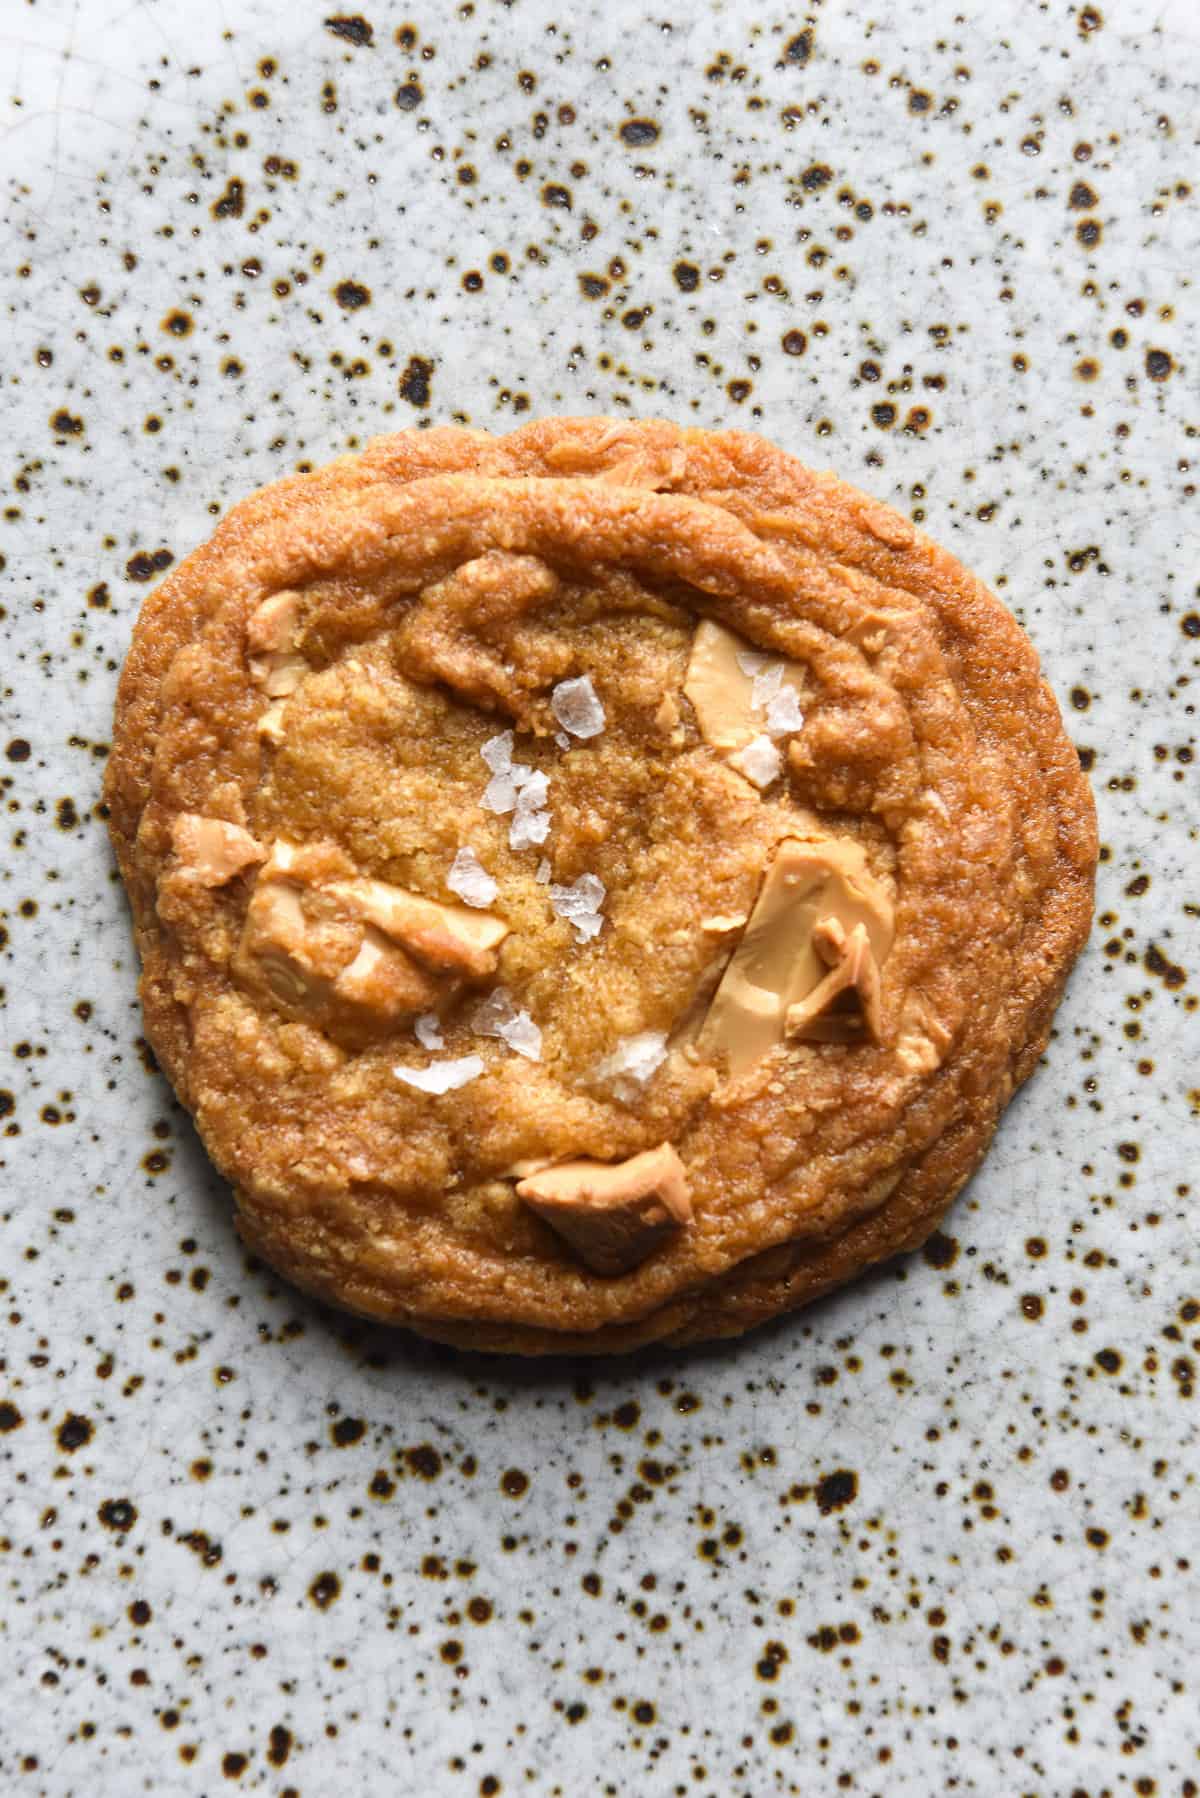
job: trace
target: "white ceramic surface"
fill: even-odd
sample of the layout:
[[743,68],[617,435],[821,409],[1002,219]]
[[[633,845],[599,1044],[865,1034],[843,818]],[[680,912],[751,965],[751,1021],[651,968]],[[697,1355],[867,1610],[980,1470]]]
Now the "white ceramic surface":
[[[1193,0],[815,3],[811,14],[739,0],[559,8],[550,0],[419,1],[340,18],[306,0],[0,0],[0,366],[4,393],[0,543],[0,909],[0,1787],[30,1793],[716,1794],[1195,1793],[1200,1780],[1197,1175],[1196,430],[1199,13]],[[610,411],[752,427],[907,510],[999,590],[1033,635],[1094,778],[1101,816],[1100,924],[1062,1010],[1046,1065],[1011,1109],[987,1163],[929,1250],[737,1345],[603,1366],[518,1366],[445,1354],[326,1314],[247,1263],[191,1127],[141,1053],[128,919],[96,808],[116,674],[147,578],[205,538],[215,514],[258,483],[401,426],[459,419],[496,430],[549,411]]]

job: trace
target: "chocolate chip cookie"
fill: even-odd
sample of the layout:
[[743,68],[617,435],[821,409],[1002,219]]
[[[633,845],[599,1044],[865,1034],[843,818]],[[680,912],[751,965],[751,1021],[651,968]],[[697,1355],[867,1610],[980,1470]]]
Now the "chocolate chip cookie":
[[235,1197],[244,1239],[291,1280],[337,1304],[475,1349],[598,1352],[732,1334],[814,1297],[927,1236],[980,1160],[1009,1097],[1038,1061],[1066,975],[1088,932],[1097,847],[1092,799],[1031,646],[1003,605],[902,516],[752,436],[602,419],[550,419],[501,438],[459,428],[406,432],[252,495],[144,603],[120,686],[106,797],[141,954],[146,1033]]

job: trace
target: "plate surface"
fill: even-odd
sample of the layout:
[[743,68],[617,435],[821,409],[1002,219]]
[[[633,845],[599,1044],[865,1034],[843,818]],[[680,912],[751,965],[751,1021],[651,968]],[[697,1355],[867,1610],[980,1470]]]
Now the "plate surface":
[[[747,4],[562,9],[540,0],[341,13],[265,0],[254,5],[10,5],[2,22],[5,504],[0,530],[0,767],[7,810],[0,870],[0,1692],[0,1784],[46,1795],[214,1791],[675,1794],[1194,1791],[1199,1750],[1196,1432],[1200,1330],[1195,723],[1200,607],[1194,563],[1198,211],[1192,126],[1200,97],[1200,22],[1189,0],[993,5],[972,25],[947,0],[766,10]],[[927,1250],[750,1339],[705,1353],[529,1367],[451,1355],[326,1314],[245,1261],[221,1185],[141,1044],[128,920],[96,808],[117,670],[147,586],[252,486],[406,425],[457,420],[496,430],[548,411],[657,415],[754,429],[906,510],[998,590],[1031,632],[1097,790],[1103,844],[1096,928],[1042,1069],[1011,1109],[985,1166]]]

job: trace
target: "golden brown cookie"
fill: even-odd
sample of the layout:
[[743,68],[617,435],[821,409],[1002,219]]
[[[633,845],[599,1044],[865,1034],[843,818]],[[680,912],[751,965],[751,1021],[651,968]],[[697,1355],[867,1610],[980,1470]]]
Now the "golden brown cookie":
[[921,1242],[980,1160],[1008,1098],[1037,1063],[1065,977],[1087,934],[1097,847],[1092,799],[1028,640],[994,597],[899,514],[751,436],[601,419],[556,419],[498,438],[462,429],[407,432],[250,496],[144,603],[121,682],[106,798],[142,957],[146,1033],[236,1198],[243,1237],[286,1276],[337,1304],[465,1346],[522,1352],[609,1351],[737,1333]]

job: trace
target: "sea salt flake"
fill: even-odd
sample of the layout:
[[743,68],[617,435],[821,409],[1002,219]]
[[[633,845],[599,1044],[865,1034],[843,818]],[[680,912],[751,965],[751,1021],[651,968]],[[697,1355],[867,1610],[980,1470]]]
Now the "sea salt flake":
[[543,857],[539,862],[535,875],[536,883],[544,885],[550,881],[552,871],[552,865],[548,858]]
[[530,1060],[541,1060],[542,1033],[528,1012],[522,1010],[501,1032],[504,1040],[512,1051]]
[[[481,747],[481,757],[492,772],[480,802],[484,809],[500,815],[514,813],[508,837],[511,848],[518,850],[541,844],[549,833],[551,820],[544,808],[550,780],[544,772],[512,759],[514,732],[510,729],[490,739]],[[494,889],[487,899],[467,900],[480,905],[490,904],[495,895]],[[482,893],[482,885],[476,880],[473,884]],[[484,879],[491,879],[481,868]]]
[[551,709],[556,719],[565,731],[578,738],[587,739],[600,734],[605,728],[606,714],[589,676],[583,676],[558,683],[551,692]]
[[768,736],[760,734],[730,759],[733,766],[741,772],[758,788],[763,789],[770,785],[780,774],[782,763],[780,753]]
[[527,787],[519,793],[515,811],[509,834],[509,844],[515,851],[542,844],[549,832],[551,821],[549,812],[539,808],[539,793]]
[[528,1012],[515,1006],[506,988],[498,987],[476,1009],[471,1019],[472,1028],[476,1033],[499,1038],[514,1052],[530,1060],[541,1060],[542,1033]]
[[510,827],[509,846],[516,851],[542,845],[549,833],[551,820],[548,812],[531,811],[522,813],[519,809]]
[[598,1063],[595,1070],[596,1076],[603,1081],[611,1081],[620,1093],[622,1088],[632,1084],[642,1088],[667,1057],[667,1039],[664,1032],[646,1031],[620,1040],[613,1052]]
[[555,734],[554,740],[557,747],[561,750],[565,751],[571,749],[571,740],[565,731],[560,731]]
[[754,708],[760,710],[766,709],[779,692],[783,681],[785,670],[782,662],[777,661],[767,665],[760,671],[754,675],[751,694],[751,703]]
[[445,1044],[440,1028],[440,1020],[437,1014],[430,1012],[418,1016],[414,1021],[413,1028],[415,1037],[422,1048],[430,1051],[443,1048]]
[[542,771],[537,771],[517,765],[513,771],[515,776],[520,767],[519,791],[520,795],[519,803],[531,809],[542,809],[549,792],[549,777]]
[[512,811],[517,803],[518,788],[510,772],[502,770],[496,772],[489,781],[484,791],[481,802],[483,808],[498,814],[504,814]]
[[397,1065],[393,1071],[401,1081],[425,1093],[439,1095],[465,1086],[484,1072],[484,1062],[478,1055],[430,1063],[426,1068],[420,1069]]
[[766,717],[767,729],[771,737],[785,735],[800,729],[804,722],[804,716],[796,690],[789,686],[782,686],[768,703]]
[[459,848],[447,878],[447,887],[470,906],[482,909],[491,905],[498,893],[498,884],[481,864],[471,847]]
[[512,767],[512,752],[514,740],[514,731],[508,730],[489,739],[480,750],[481,758],[493,773],[507,772]]
[[767,666],[771,658],[767,653],[747,650],[737,650],[736,655],[737,663],[743,674],[750,676],[754,676],[758,674]]
[[550,884],[549,893],[551,905],[556,914],[570,922],[576,933],[576,940],[582,942],[599,935],[604,919],[598,914],[607,890],[603,882],[594,874],[584,873],[570,886]]

